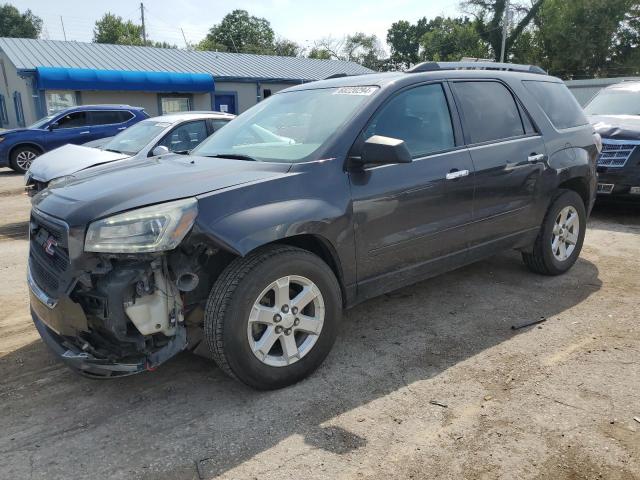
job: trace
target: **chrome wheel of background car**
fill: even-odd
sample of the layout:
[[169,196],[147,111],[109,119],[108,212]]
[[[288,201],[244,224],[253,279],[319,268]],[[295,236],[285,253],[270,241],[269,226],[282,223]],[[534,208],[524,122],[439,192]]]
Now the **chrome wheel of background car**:
[[308,278],[293,275],[280,278],[264,289],[255,302],[249,315],[247,333],[250,346],[255,356],[262,362],[270,366],[279,367],[289,365],[298,361],[311,351],[318,339],[323,328],[325,311],[324,299],[318,287]]
[[19,152],[16,156],[16,165],[20,168],[24,170],[28,170],[31,165],[33,161],[37,156],[33,151],[29,150],[24,150]]
[[577,210],[572,206],[566,206],[557,215],[553,228],[553,233],[551,241],[552,252],[555,258],[560,261],[565,261],[570,257],[574,250],[578,241],[580,229],[580,222]]

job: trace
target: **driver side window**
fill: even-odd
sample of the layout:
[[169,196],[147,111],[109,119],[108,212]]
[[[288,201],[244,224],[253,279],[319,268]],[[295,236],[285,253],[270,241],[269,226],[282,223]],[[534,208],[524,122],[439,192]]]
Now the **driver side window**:
[[402,92],[394,97],[376,113],[365,131],[365,140],[374,135],[379,135],[404,140],[413,158],[424,156],[433,153],[448,150],[454,147],[455,143],[452,122],[445,94],[440,84],[431,84],[421,86]]
[[189,151],[194,148],[208,136],[205,120],[186,123],[177,127],[168,134],[160,141],[159,145],[165,146],[172,152],[180,152]]
[[87,125],[87,116],[86,112],[75,112],[63,116],[56,121],[57,125],[56,129],[62,129],[71,128],[82,127]]

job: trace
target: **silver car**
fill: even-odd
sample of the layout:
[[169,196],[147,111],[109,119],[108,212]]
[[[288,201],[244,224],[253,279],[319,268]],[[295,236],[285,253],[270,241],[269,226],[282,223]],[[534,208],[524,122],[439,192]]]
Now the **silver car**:
[[41,155],[34,161],[25,175],[25,183],[28,194],[32,196],[53,184],[64,181],[79,171],[117,161],[126,161],[170,153],[187,153],[205,139],[233,119],[234,115],[218,112],[198,112],[192,111],[149,118],[132,126],[113,137],[84,145],[68,144]]

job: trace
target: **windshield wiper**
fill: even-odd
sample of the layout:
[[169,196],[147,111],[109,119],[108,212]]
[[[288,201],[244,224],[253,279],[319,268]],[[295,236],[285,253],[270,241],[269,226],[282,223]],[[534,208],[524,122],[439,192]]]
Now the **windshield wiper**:
[[258,160],[250,156],[242,154],[230,153],[222,153],[220,154],[208,155],[204,155],[204,156],[212,158],[220,158],[235,159],[239,160],[258,161]]

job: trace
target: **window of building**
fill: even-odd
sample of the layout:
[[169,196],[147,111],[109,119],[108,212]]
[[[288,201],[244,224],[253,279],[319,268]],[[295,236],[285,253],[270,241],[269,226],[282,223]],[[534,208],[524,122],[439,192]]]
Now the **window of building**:
[[452,123],[450,113],[444,92],[440,84],[431,84],[410,89],[399,94],[390,100],[373,118],[365,131],[365,139],[375,135],[380,135],[404,140],[413,158],[453,148],[455,144]]
[[263,99],[266,99],[272,95],[272,93],[271,89],[264,89],[263,92]]
[[172,113],[186,112],[191,110],[191,99],[188,97],[175,97],[164,96],[160,98],[161,106],[161,115]]
[[9,123],[8,112],[4,95],[0,94],[0,126],[2,125],[6,125]]
[[95,110],[90,112],[90,125],[106,125],[123,123],[127,121],[132,118],[133,114],[127,111],[107,110],[103,110],[99,111]]
[[203,140],[208,136],[206,125],[204,120],[200,120],[183,124],[177,127],[164,137],[158,144],[166,147],[173,152],[178,152],[189,151],[199,144]]
[[22,103],[21,94],[20,92],[15,91],[13,95],[14,105],[16,115],[16,119],[18,126],[23,127],[25,126],[25,122]]
[[[588,122],[578,102],[568,89],[565,84],[561,83],[538,81],[523,81],[524,85],[534,97],[555,128],[560,129],[568,128],[587,124]],[[612,105],[611,98],[602,103],[608,106]],[[628,105],[624,100],[620,103]]]
[[48,114],[51,114],[67,108],[77,106],[75,91],[55,91],[49,90],[45,92],[45,98]]
[[79,127],[87,126],[88,123],[87,118],[87,112],[72,112],[74,113],[67,114],[60,118],[56,121],[57,125],[56,129],[76,128]]
[[525,135],[524,128],[516,102],[509,90],[503,84],[496,82],[455,82],[453,86],[460,104],[464,119],[465,130],[472,144],[498,140]]

